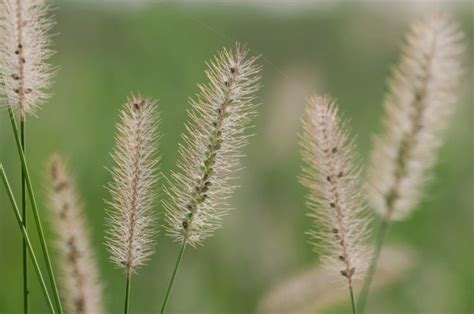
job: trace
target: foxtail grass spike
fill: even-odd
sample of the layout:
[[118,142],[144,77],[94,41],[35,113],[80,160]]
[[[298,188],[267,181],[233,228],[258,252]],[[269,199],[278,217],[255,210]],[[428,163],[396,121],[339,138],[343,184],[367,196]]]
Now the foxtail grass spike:
[[47,89],[50,85],[54,70],[47,61],[53,53],[51,49],[51,41],[48,34],[53,24],[52,20],[48,17],[50,6],[47,0],[0,0],[0,69],[1,75],[0,94],[6,98],[6,102],[14,111],[17,117],[24,121],[28,115],[34,114],[41,105],[48,97]]
[[170,200],[165,202],[168,235],[176,241],[195,247],[213,234],[221,225],[222,218],[228,211],[228,201],[236,187],[231,182],[239,168],[243,147],[247,144],[249,136],[244,133],[256,114],[255,95],[260,86],[258,73],[261,67],[256,64],[257,58],[248,56],[248,51],[237,44],[234,50],[223,49],[209,64],[206,73],[209,82],[205,85],[199,85],[200,92],[192,102],[185,133],[182,137],[183,141],[179,148],[180,158],[178,164],[178,170],[169,181],[167,192]]
[[65,305],[68,313],[77,314],[98,314],[103,313],[102,296],[102,288],[99,282],[97,265],[90,240],[89,232],[86,223],[76,187],[69,174],[65,163],[59,155],[53,155],[49,162],[49,171],[50,183],[49,194],[52,225],[57,236],[57,247],[59,252],[58,261],[61,271],[61,280]]
[[109,228],[107,240],[107,246],[111,254],[112,261],[130,273],[146,263],[149,258],[154,252],[155,218],[153,212],[155,205],[155,190],[158,178],[158,166],[157,145],[158,139],[156,109],[156,103],[141,97],[132,96],[121,111],[121,120],[117,128],[116,146],[112,155],[115,165],[111,171],[113,180],[109,187],[112,198],[110,205],[108,221]]
[[337,270],[350,284],[354,276],[363,275],[370,257],[370,253],[365,244],[369,232],[366,208],[360,195],[360,169],[357,163],[357,158],[354,141],[350,137],[346,122],[341,122],[335,102],[328,97],[313,96],[309,99],[303,123],[304,132],[302,140],[303,156],[306,166],[303,171],[302,182],[310,191],[306,201],[311,209],[309,216],[314,219],[315,227],[309,234],[312,238],[315,250],[321,254],[323,263]]
[[370,198],[372,206],[387,220],[402,220],[413,211],[421,200],[425,186],[430,179],[430,172],[436,160],[437,151],[442,142],[442,134],[448,123],[456,101],[456,90],[458,86],[461,72],[461,59],[464,48],[463,35],[457,24],[451,21],[449,17],[442,13],[437,13],[415,23],[407,35],[400,64],[395,68],[390,84],[390,90],[385,101],[386,115],[384,119],[384,132],[376,137],[369,170],[370,184]]

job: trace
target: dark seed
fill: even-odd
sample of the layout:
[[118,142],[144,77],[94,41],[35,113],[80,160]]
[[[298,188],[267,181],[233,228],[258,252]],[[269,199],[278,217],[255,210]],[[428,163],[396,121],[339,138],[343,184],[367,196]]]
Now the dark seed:
[[64,181],[59,183],[58,183],[56,187],[57,192],[58,191],[61,191],[68,187],[68,183]]
[[66,214],[69,209],[69,206],[66,202],[63,206],[62,210],[60,214],[60,216],[63,220],[66,216]]

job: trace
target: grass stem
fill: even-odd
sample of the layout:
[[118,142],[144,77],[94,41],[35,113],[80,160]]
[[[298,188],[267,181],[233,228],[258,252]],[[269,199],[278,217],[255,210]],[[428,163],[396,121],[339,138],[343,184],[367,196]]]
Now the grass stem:
[[124,313],[127,314],[129,313],[129,306],[130,296],[131,278],[131,274],[128,270],[127,272],[126,279],[126,289],[125,300],[125,304]]
[[371,261],[368,272],[366,277],[359,297],[360,305],[359,309],[361,313],[364,313],[366,303],[367,303],[370,287],[374,277],[377,267],[378,262],[386,236],[387,235],[390,223],[389,218],[385,217],[382,222],[378,233],[375,248],[374,254]]
[[[29,313],[29,305],[28,298],[29,294],[28,273],[28,267],[27,244],[25,239],[22,239],[23,274],[23,297],[24,313],[27,314]],[[22,166],[21,168],[21,198],[22,220],[24,228],[27,229],[26,191],[25,174]],[[25,129],[25,121],[22,119],[20,122],[20,137],[21,147],[24,155],[26,151],[25,144],[25,136],[26,138]]]
[[353,314],[357,314],[357,309],[356,302],[353,291],[352,285],[349,285],[350,296],[351,300],[352,310]]
[[162,314],[164,313],[167,304],[171,291],[177,272],[178,269],[185,250],[186,244],[185,240],[184,240],[181,246],[176,262],[170,281],[167,288],[165,296],[163,302],[160,312]]
[[35,254],[31,244],[31,242],[26,229],[22,220],[21,215],[16,202],[8,179],[4,170],[3,165],[0,164],[0,174],[11,204],[14,210],[17,221],[20,227],[21,232],[27,248],[31,257],[32,262],[39,279],[42,291],[47,301],[49,309],[51,313],[55,313],[54,307],[50,297],[43,277]]
[[54,297],[57,308],[59,314],[63,314],[63,311],[56,281],[53,270],[51,261],[44,234],[36,200],[33,189],[25,157],[22,150],[21,142],[15,117],[11,107],[9,107],[8,110],[11,124],[14,135],[17,148],[22,166],[25,176],[27,190],[32,209],[36,227],[37,229],[42,251],[45,261],[49,277],[54,294],[53,293]]

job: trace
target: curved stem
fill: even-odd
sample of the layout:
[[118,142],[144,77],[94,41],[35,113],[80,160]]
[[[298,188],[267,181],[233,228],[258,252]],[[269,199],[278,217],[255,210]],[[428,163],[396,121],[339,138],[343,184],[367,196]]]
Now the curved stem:
[[164,313],[166,307],[171,291],[181,260],[183,256],[186,245],[185,239],[181,246],[176,262],[170,281],[168,285],[163,303],[160,312],[162,314]]
[[125,302],[124,313],[127,314],[129,313],[129,304],[130,296],[131,278],[131,274],[128,270],[127,272],[126,279],[126,287]]
[[[23,295],[24,313],[27,314],[29,313],[29,308],[28,297],[29,293],[28,274],[28,265],[27,248],[27,244],[25,239],[23,239],[22,253],[23,257]],[[26,191],[25,174],[22,166],[21,169],[21,201],[22,217],[23,225],[26,230],[27,227],[27,222],[26,199]],[[20,138],[21,146],[23,154],[25,154],[25,121],[22,119],[20,122]]]
[[54,314],[55,310],[50,297],[43,277],[35,254],[32,247],[31,242],[26,229],[22,220],[21,215],[16,202],[10,185],[8,179],[4,170],[3,165],[0,164],[0,175],[6,190],[11,204],[14,210],[15,216],[20,227],[21,232],[27,248],[31,257],[32,262],[36,273],[39,279],[42,291],[47,301],[50,312]]
[[9,107],[8,110],[11,124],[14,135],[17,148],[22,166],[25,176],[28,195],[32,209],[36,227],[37,229],[42,251],[45,260],[50,281],[54,293],[54,297],[58,312],[61,314],[63,313],[61,302],[56,281],[53,270],[51,261],[44,234],[36,200],[33,189],[25,157],[23,153],[20,138],[18,131],[17,124],[11,107]]
[[386,216],[383,220],[379,230],[378,235],[376,242],[374,254],[371,261],[368,272],[366,277],[359,297],[360,305],[360,312],[363,313],[366,305],[371,284],[373,280],[377,267],[378,262],[386,236],[387,235],[390,223],[389,219]]
[[352,310],[353,314],[357,314],[357,309],[356,302],[353,291],[352,285],[349,285],[350,296],[351,300]]

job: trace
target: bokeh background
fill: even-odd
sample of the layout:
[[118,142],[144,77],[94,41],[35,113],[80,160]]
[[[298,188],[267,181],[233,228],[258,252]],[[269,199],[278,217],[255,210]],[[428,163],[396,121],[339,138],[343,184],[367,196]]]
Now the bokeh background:
[[[177,150],[188,107],[188,98],[197,92],[196,84],[204,81],[205,62],[218,50],[237,41],[247,44],[253,54],[261,55],[264,86],[259,94],[260,112],[253,130],[255,134],[245,152],[244,166],[232,204],[235,209],[224,221],[224,226],[198,250],[187,250],[176,281],[169,306],[169,313],[253,313],[262,295],[277,283],[316,264],[317,260],[304,233],[311,225],[304,203],[305,192],[298,182],[301,164],[298,146],[301,116],[306,98],[314,91],[335,96],[345,116],[350,117],[364,163],[371,148],[371,136],[381,128],[382,103],[391,66],[399,59],[399,47],[410,22],[440,7],[451,13],[467,34],[466,75],[460,90],[460,100],[435,169],[435,178],[418,210],[407,220],[393,225],[387,242],[412,247],[420,258],[414,270],[395,283],[372,296],[369,310],[373,313],[472,313],[474,309],[474,240],[473,97],[472,93],[473,13],[472,2],[452,1],[440,3],[413,1],[346,2],[340,1],[141,1],[64,1],[55,2],[55,45],[57,52],[52,61],[59,69],[52,92],[53,97],[36,118],[28,119],[28,158],[45,223],[49,212],[45,206],[45,164],[51,152],[59,152],[67,158],[81,192],[99,262],[108,313],[121,313],[124,290],[124,274],[109,261],[104,245],[104,202],[109,196],[103,187],[111,178],[105,167],[112,165],[110,154],[119,110],[131,90],[158,99],[163,138],[161,142],[162,170],[166,176],[176,167]],[[0,195],[0,313],[21,313],[21,236],[3,190]],[[157,313],[179,248],[161,230],[153,259],[133,280],[131,313]],[[6,112],[0,112],[0,158],[15,186],[19,187],[19,164]],[[42,296],[32,272],[34,314],[47,311]],[[329,312],[347,313],[349,304],[342,304]],[[163,207],[157,203],[156,212],[162,213]]]

